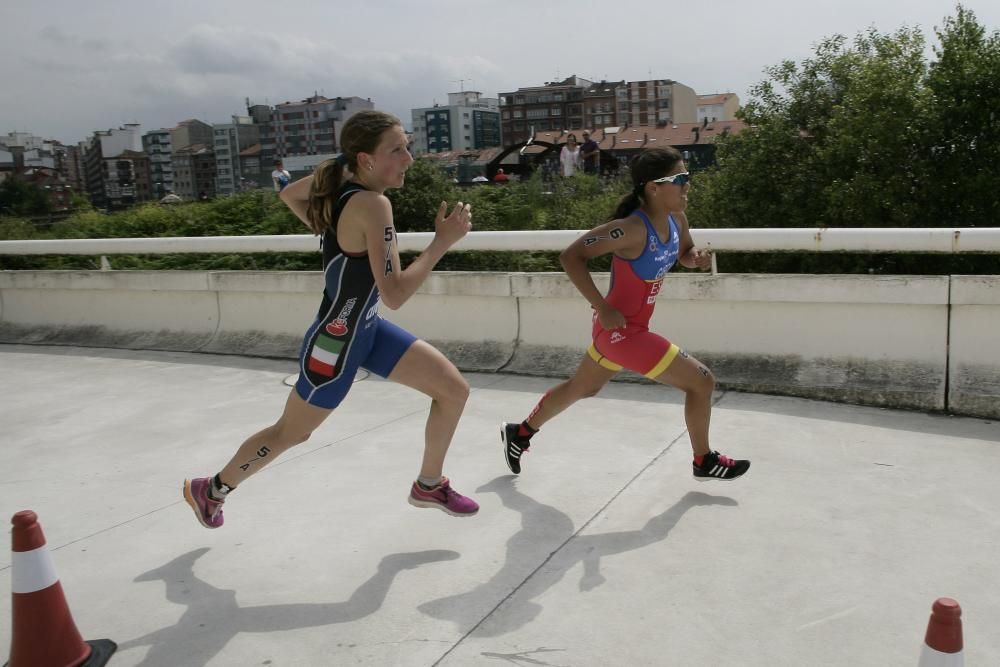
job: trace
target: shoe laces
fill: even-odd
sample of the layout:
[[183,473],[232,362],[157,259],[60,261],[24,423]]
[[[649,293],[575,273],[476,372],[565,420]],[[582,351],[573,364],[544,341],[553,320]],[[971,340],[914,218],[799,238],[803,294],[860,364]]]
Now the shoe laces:
[[727,456],[717,453],[718,457],[718,463],[725,467],[735,467],[735,461]]
[[450,481],[447,477],[443,477],[439,483],[435,488],[428,490],[432,492],[441,491],[444,496],[446,500],[454,493],[450,486]]
[[453,499],[461,499],[465,497],[450,486],[450,480],[446,479],[441,484],[440,489],[444,496],[446,503],[451,501]]

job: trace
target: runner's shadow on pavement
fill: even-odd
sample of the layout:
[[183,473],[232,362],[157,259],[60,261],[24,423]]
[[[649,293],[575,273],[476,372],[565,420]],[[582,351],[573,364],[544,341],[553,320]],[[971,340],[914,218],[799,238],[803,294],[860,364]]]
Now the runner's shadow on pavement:
[[198,578],[194,572],[194,564],[210,549],[202,548],[181,555],[165,565],[138,576],[135,582],[164,581],[167,601],[187,607],[177,623],[119,644],[119,653],[133,648],[149,646],[145,659],[137,664],[146,667],[205,666],[239,633],[265,633],[353,622],[374,613],[381,607],[395,578],[400,572],[431,563],[457,559],[460,555],[454,551],[440,550],[391,554],[382,559],[375,573],[343,602],[287,604],[241,607],[236,604],[236,591],[220,589]]
[[[476,628],[472,636],[498,636],[515,630],[534,620],[543,608],[533,601],[559,582],[576,564],[582,564],[583,572],[578,586],[581,593],[593,590],[606,582],[600,570],[601,558],[646,547],[663,540],[688,510],[701,506],[738,506],[737,502],[731,498],[690,491],[668,509],[648,520],[642,528],[635,530],[573,536],[576,530],[570,517],[553,507],[541,504],[516,489],[513,476],[507,475],[496,479],[478,488],[478,492],[493,492],[498,494],[504,506],[521,514],[523,527],[507,541],[505,563],[491,579],[468,592],[431,601],[418,606],[420,611],[435,618],[452,621],[461,628],[468,628],[469,619],[481,617],[505,598],[503,613]],[[525,560],[539,557],[539,545],[549,545],[556,549],[538,569],[528,575],[515,593],[510,594],[511,583],[525,578]]]

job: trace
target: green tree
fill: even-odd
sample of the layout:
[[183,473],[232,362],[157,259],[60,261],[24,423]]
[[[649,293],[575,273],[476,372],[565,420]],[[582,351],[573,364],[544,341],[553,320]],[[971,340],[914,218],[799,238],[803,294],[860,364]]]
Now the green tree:
[[45,191],[37,186],[27,182],[16,176],[6,178],[0,184],[0,215],[27,216],[48,214],[51,210],[51,203]]
[[740,117],[751,127],[739,134],[719,139],[716,167],[700,174],[690,196],[701,225],[738,227],[883,226],[911,222],[916,210],[914,163],[919,153],[918,137],[926,105],[921,83],[925,73],[923,35],[908,28],[886,36],[873,29],[858,36],[850,47],[843,36],[833,36],[817,45],[815,56],[798,65],[790,60],[767,70],[770,78],[754,87]]
[[717,165],[699,177],[692,192],[692,207],[704,226],[777,227],[842,226],[939,226],[996,224],[1000,176],[1000,38],[996,32],[989,36],[971,12],[960,6],[937,32],[936,60],[926,63],[924,34],[907,28],[885,35],[872,28],[849,42],[841,35],[820,42],[814,56],[798,64],[788,61],[766,70],[769,78],[754,87],[740,117],[750,126],[745,132],[718,140]]
[[432,231],[435,217],[441,201],[447,201],[453,206],[460,198],[458,190],[431,160],[418,158],[411,165],[406,174],[406,182],[403,188],[387,191],[387,195],[392,203],[394,222],[398,232],[423,231]]
[[78,212],[92,210],[93,207],[89,199],[85,194],[78,192],[72,192],[69,206],[70,210]]
[[934,48],[936,59],[930,66],[926,83],[931,102],[924,140],[928,167],[922,185],[921,204],[930,217],[963,226],[996,226],[1000,217],[1000,32],[988,34],[972,12],[959,6],[955,16],[946,18],[942,27],[936,31],[940,44]]
[[[819,43],[813,56],[798,64],[789,60],[767,70],[768,78],[753,88],[740,116],[749,126],[746,131],[718,140],[716,165],[695,179],[689,215],[697,226],[712,227],[923,227],[996,225],[1000,209],[1000,36],[978,24],[973,13],[959,6],[938,30],[933,62],[926,62],[924,34],[908,27],[887,35],[870,28],[850,42],[838,34]],[[996,257],[931,258],[911,255],[858,256],[775,256],[767,258],[728,255],[725,270],[792,270],[904,272],[997,272]]]

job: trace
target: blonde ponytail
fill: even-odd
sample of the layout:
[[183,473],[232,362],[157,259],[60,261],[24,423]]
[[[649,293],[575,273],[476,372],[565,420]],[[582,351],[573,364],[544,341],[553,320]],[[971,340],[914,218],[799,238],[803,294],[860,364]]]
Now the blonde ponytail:
[[344,181],[344,167],[337,159],[323,161],[313,172],[313,179],[308,200],[307,215],[310,229],[317,235],[322,235],[331,226],[335,202],[334,197]]

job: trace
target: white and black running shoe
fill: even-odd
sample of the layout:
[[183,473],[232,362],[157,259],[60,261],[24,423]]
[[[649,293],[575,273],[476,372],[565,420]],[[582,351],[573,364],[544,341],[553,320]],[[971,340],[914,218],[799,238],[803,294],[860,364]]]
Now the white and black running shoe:
[[701,467],[693,463],[693,475],[696,481],[708,481],[712,480],[725,481],[731,481],[744,475],[750,469],[750,460],[735,460],[723,455],[715,450],[704,456]]
[[501,425],[500,435],[504,448],[505,460],[510,470],[515,474],[519,474],[521,470],[521,456],[527,451],[530,446],[530,440],[522,437],[518,435],[519,428],[519,424],[503,422]]

